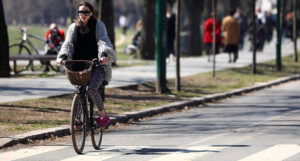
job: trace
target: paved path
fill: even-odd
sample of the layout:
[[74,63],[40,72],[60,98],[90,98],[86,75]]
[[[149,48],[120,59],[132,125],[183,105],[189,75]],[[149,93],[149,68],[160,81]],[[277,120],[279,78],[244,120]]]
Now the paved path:
[[[57,76],[49,78],[0,78],[0,103],[23,100],[28,99],[40,98],[59,95],[64,94],[72,93],[74,91],[74,87],[70,85],[66,77],[67,76]],[[113,78],[108,87],[108,88],[125,86],[144,82],[156,80],[156,65],[147,65],[145,66],[138,66],[122,68],[113,69]],[[207,57],[198,57],[196,58],[181,58],[181,76],[186,76],[204,72],[212,71],[212,63],[207,62]],[[252,63],[252,53],[247,51],[241,51],[237,63],[228,63],[228,54],[219,54],[216,59],[217,63],[216,68],[217,70],[221,70],[226,68],[239,67],[246,66]],[[264,52],[257,52],[257,61],[260,62],[275,59],[275,47],[274,43],[269,44],[271,45],[266,45]],[[283,55],[285,55],[293,53],[293,47],[291,42],[287,40],[283,42],[282,51]],[[174,62],[172,62],[167,64],[167,78],[175,78],[175,66]]]
[[299,103],[300,81],[298,80],[238,97],[234,97],[211,104],[203,105],[185,111],[175,112],[157,117],[136,122],[132,122],[131,125],[123,126],[105,132],[103,137],[101,150],[93,150],[89,136],[87,140],[83,155],[77,155],[73,149],[70,137],[62,138],[54,142],[48,142],[48,144],[41,146],[33,146],[12,151],[0,153],[0,160],[37,161],[80,161],[158,161],[300,161],[300,147],[299,142],[300,138],[299,119],[300,112]]

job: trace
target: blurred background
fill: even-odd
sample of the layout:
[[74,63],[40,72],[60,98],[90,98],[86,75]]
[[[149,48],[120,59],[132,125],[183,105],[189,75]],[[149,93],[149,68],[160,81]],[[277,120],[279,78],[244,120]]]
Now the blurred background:
[[[94,5],[97,11],[97,16],[107,25],[109,36],[115,47],[118,54],[118,60],[133,58],[131,54],[126,54],[126,47],[131,44],[137,30],[136,26],[138,21],[141,20],[144,22],[142,26],[141,43],[137,54],[134,58],[148,60],[153,60],[155,56],[154,48],[155,14],[155,0],[87,0]],[[68,26],[76,16],[78,0],[3,0],[6,22],[8,26],[9,38],[9,44],[14,43],[20,35],[18,27],[25,26],[32,33],[44,37],[46,31],[51,23],[57,23],[59,27],[66,32]],[[180,27],[180,35],[181,39],[180,48],[182,54],[189,56],[198,56],[202,55],[203,47],[202,43],[203,24],[205,19],[209,18],[212,11],[212,0],[182,0],[180,8],[181,13],[180,18],[181,22]],[[231,10],[235,10],[239,8],[245,16],[247,26],[251,24],[253,12],[252,7],[253,0],[219,0],[217,3],[217,19],[221,21],[227,14]],[[272,18],[274,28],[276,21],[276,0],[256,0],[256,8],[266,15],[267,14]],[[283,14],[283,28],[287,26],[285,22],[287,15],[293,11],[293,0],[282,0]],[[176,14],[177,0],[167,0],[168,5],[171,6],[173,12]],[[43,49],[43,42],[35,40],[33,42]],[[122,29],[122,20],[126,27],[126,33]],[[300,8],[300,2],[297,0],[297,8]]]

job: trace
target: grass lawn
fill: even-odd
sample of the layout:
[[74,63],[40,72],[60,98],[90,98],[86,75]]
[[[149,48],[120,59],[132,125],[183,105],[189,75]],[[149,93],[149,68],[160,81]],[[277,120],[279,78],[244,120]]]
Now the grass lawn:
[[[119,28],[115,28],[115,42],[117,57],[117,67],[121,67],[137,65],[153,64],[155,62],[153,61],[135,60],[131,61],[130,58],[131,56],[124,53],[124,50],[127,45],[131,43],[132,38],[134,35],[134,29],[129,29],[127,32],[126,36],[122,35],[121,33],[121,29]],[[45,36],[46,31],[48,30],[48,26],[34,25],[25,25],[21,26],[17,25],[9,25],[8,27],[9,43],[11,45],[20,42],[22,37],[22,34],[19,27],[23,27],[27,29],[29,33],[44,38]],[[44,49],[45,42],[43,41],[32,38],[29,38],[33,45],[39,50],[43,51]],[[10,48],[10,55],[14,55],[19,52],[17,47],[14,48]],[[25,45],[30,48],[29,49],[32,54],[36,54],[34,50],[29,47],[31,46]],[[33,67],[38,71],[40,71],[42,67],[38,66]],[[67,27],[60,27],[60,29],[64,30],[66,35],[67,29]],[[19,69],[23,69],[25,67],[19,65],[18,67]],[[25,50],[21,52],[25,53],[23,54],[28,54]]]
[[[22,27],[27,28],[28,32],[32,34],[40,37],[45,38],[45,34],[48,30],[48,26],[34,25],[9,25],[8,28],[9,44],[18,43],[22,37],[22,32],[21,34],[20,27]],[[123,53],[125,47],[130,43],[131,43],[131,40],[134,35],[134,31],[133,29],[129,29],[125,37],[122,36],[120,28],[116,28],[115,31],[116,49],[118,60],[128,60],[130,56]],[[32,38],[29,38],[36,47],[41,50],[44,50],[44,46],[45,42],[43,41]],[[61,27],[60,25],[60,29],[64,30],[66,35],[67,29],[69,27]]]
[[[212,72],[204,73],[181,78],[182,92],[175,92],[174,87],[174,79],[168,80],[168,86],[172,92],[168,94],[159,94],[155,93],[155,83],[151,82],[130,87],[124,88],[115,88],[106,90],[106,99],[105,106],[107,111],[110,115],[119,114],[126,112],[139,110],[170,103],[192,97],[198,97],[221,92],[229,91],[235,89],[254,85],[257,83],[265,82],[282,77],[300,73],[300,63],[295,63],[291,55],[287,57],[283,58],[283,66],[282,71],[278,72],[275,67],[275,61],[264,62],[257,65],[258,74],[255,75],[251,74],[251,66],[240,68],[234,68],[216,72],[216,78],[212,78]],[[32,130],[56,126],[69,123],[70,115],[70,108],[72,100],[72,94],[60,97],[37,99],[8,103],[0,104],[0,136],[6,136],[21,133]]]

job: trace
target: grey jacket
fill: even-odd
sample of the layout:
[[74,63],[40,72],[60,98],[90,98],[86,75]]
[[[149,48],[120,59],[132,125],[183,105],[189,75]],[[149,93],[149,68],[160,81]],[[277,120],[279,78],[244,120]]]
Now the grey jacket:
[[[112,76],[112,67],[111,65],[114,60],[115,62],[116,57],[111,43],[107,35],[106,27],[105,26],[103,22],[99,21],[97,21],[96,32],[96,38],[98,46],[98,58],[102,57],[101,56],[102,51],[103,52],[107,53],[107,56],[109,60],[109,64],[108,65],[104,65],[105,76],[105,80],[110,81]],[[74,43],[76,39],[75,28],[76,24],[72,23],[69,27],[67,33],[66,38],[62,45],[61,49],[58,54],[56,61],[61,62],[63,56],[67,56],[68,60],[72,60],[72,57],[74,52],[73,41]]]

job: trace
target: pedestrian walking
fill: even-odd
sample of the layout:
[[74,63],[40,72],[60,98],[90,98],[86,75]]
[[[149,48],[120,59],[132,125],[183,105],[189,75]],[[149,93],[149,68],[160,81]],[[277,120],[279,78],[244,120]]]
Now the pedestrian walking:
[[271,12],[267,11],[265,12],[266,18],[266,34],[267,32],[266,36],[266,40],[269,44],[272,40],[273,38],[273,31],[276,25],[276,24],[275,20],[274,20]]
[[244,46],[244,41],[246,36],[247,30],[248,32],[247,18],[243,13],[241,9],[239,8],[237,8],[236,11],[235,15],[234,13],[234,18],[238,21],[240,28],[240,34],[239,49],[242,50]]
[[175,13],[172,12],[172,7],[169,5],[167,5],[166,19],[167,23],[166,30],[167,50],[166,57],[167,57],[167,61],[172,61],[174,57],[174,51],[175,33],[176,17]]
[[134,36],[133,36],[131,44],[127,45],[125,48],[124,53],[132,56],[131,57],[130,59],[134,59],[137,58],[138,54],[137,56],[139,49],[140,51],[141,38],[142,22],[143,21],[139,20],[136,22],[135,29],[136,31]]
[[[222,42],[221,37],[221,25],[220,21],[216,20],[213,18],[215,13],[213,11],[211,14],[211,17],[205,20],[203,28],[204,28],[203,41],[205,45],[205,48],[206,54],[208,57],[208,62],[210,62],[210,58],[213,53],[212,52],[212,46],[214,42],[216,51],[214,52],[219,53],[219,48]],[[215,42],[213,41],[213,29],[214,23],[216,27],[215,30]]]
[[119,24],[122,30],[122,34],[125,36],[127,32],[129,23],[128,24],[128,19],[125,15],[121,15],[119,18]]
[[284,33],[285,37],[290,39],[293,40],[293,21],[294,13],[292,12],[290,12],[286,14],[284,22]]
[[[228,15],[222,20],[222,26],[221,28],[223,32],[223,42],[225,46],[224,51],[225,52],[229,54],[229,62],[236,62],[236,61],[238,58],[238,46],[240,38],[240,28],[237,20],[233,17],[235,12],[236,11],[230,11]],[[233,53],[233,59],[232,61],[231,55]]]

